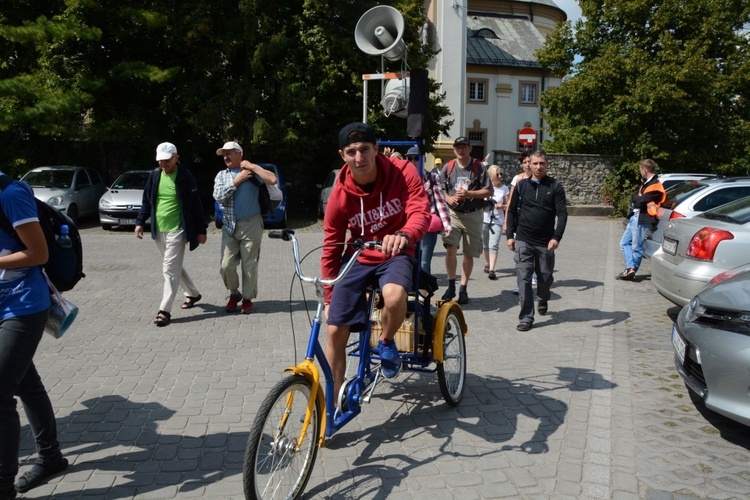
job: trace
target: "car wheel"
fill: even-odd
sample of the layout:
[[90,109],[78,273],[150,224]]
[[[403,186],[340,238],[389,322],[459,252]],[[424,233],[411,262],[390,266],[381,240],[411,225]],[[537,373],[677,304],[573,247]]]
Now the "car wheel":
[[75,223],[77,223],[78,217],[78,209],[76,205],[75,204],[71,204],[68,208],[67,212],[67,216]]
[[102,229],[105,230],[110,230],[112,227],[112,225],[110,224],[101,224]]

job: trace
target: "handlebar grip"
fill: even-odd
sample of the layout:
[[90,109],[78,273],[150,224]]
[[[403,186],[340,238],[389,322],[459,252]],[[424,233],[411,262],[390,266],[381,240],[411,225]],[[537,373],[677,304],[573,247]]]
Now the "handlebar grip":
[[280,231],[269,231],[268,237],[272,239],[281,239],[285,241],[291,241],[291,235],[294,235],[294,230],[285,229]]

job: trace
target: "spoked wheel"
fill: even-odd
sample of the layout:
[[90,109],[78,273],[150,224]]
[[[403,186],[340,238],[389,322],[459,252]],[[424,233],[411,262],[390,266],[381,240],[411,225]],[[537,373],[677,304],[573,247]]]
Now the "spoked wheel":
[[450,311],[446,318],[443,337],[443,362],[437,364],[437,371],[440,389],[446,403],[455,407],[462,399],[466,375],[466,356],[464,332],[460,320],[454,311]]
[[307,378],[300,376],[291,376],[276,384],[263,402],[255,419],[249,436],[244,459],[243,474],[244,493],[246,499],[293,499],[300,498],[311,475],[318,448],[318,439],[322,417],[319,413],[316,406],[310,419],[308,428],[303,431],[308,402],[315,396],[311,394],[311,383]]

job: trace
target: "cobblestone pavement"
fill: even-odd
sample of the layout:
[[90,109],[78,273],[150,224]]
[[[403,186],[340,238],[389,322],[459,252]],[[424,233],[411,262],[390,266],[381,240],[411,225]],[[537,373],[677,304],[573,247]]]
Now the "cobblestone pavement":
[[[479,261],[468,290],[472,301],[464,307],[470,331],[467,340],[468,378],[464,399],[456,409],[443,403],[435,374],[407,372],[380,385],[371,404],[321,450],[307,492],[307,498],[462,498],[575,498],[596,499],[747,498],[750,494],[750,440],[746,429],[693,403],[673,368],[669,315],[676,310],[652,288],[646,263],[635,283],[614,281],[623,263],[618,244],[622,229],[620,221],[591,217],[572,217],[558,254],[550,311],[526,334],[515,331],[518,312],[511,253],[501,248],[497,281],[488,280]],[[153,241],[136,239],[130,231],[105,232],[93,226],[83,230],[86,278],[66,296],[81,308],[75,324],[59,342],[45,336],[35,359],[56,410],[63,451],[72,464],[68,472],[22,497],[167,498],[179,497],[242,498],[242,453],[258,405],[288,365],[301,357],[309,329],[305,306],[313,307],[313,291],[292,290],[291,245],[277,240],[263,240],[259,297],[252,315],[224,314],[225,292],[218,274],[220,233],[212,228],[207,245],[187,254],[186,265],[204,298],[193,310],[181,310],[176,300],[172,324],[162,329],[152,325],[162,290],[160,259]],[[303,251],[313,250],[322,241],[319,225],[311,224],[297,230]],[[23,411],[22,472],[30,467],[34,449]],[[436,252],[432,268],[445,283],[443,252]],[[313,252],[306,262],[308,273],[316,272],[319,253]]]

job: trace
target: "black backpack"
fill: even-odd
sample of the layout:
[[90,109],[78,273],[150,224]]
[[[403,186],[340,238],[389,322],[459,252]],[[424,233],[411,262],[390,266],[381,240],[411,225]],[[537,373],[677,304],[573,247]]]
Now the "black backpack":
[[[82,270],[83,266],[82,262],[83,254],[80,234],[76,224],[66,215],[34,197],[36,203],[39,221],[47,242],[49,257],[47,263],[41,266],[58,291],[63,292],[73,289],[76,285],[85,275]],[[22,245],[12,225],[0,207],[0,228],[15,239]],[[61,248],[56,242],[57,237],[61,232],[61,225],[67,225],[69,229],[69,236],[72,242],[72,248]],[[0,191],[5,188],[14,181],[8,175],[0,175]]]

